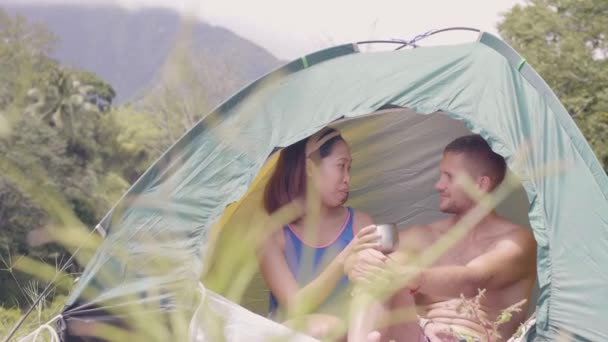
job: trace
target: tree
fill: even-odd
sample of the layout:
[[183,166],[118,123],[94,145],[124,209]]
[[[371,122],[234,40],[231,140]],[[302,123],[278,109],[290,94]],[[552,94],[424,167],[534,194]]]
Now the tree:
[[[61,253],[61,249],[57,246],[32,247],[27,242],[27,234],[34,229],[41,228],[49,223],[49,215],[33,200],[28,192],[24,190],[19,181],[13,178],[13,170],[19,170],[28,178],[33,176],[29,168],[35,165],[45,165],[49,174],[60,174],[70,170],[70,161],[65,156],[65,141],[57,138],[56,132],[48,126],[39,124],[36,120],[24,120],[13,126],[10,137],[0,139],[0,152],[2,156],[0,160],[0,228],[2,232],[0,244],[0,280],[3,290],[0,299],[0,303],[12,306],[28,304],[30,299],[23,290],[27,280],[24,276],[10,270],[13,262],[21,255],[25,255],[46,260],[52,254]],[[47,181],[54,183],[51,178]]]
[[499,32],[503,39],[524,56],[529,64],[543,77],[556,93],[574,119],[608,172],[608,3],[604,0],[529,0],[523,5],[517,5],[504,15],[503,21],[498,25]]
[[0,305],[27,305],[30,299],[23,290],[27,277],[7,271],[18,256],[25,255],[53,263],[55,258],[66,260],[66,251],[57,245],[39,246],[28,243],[27,238],[30,231],[55,223],[53,213],[44,209],[52,207],[41,202],[41,189],[56,188],[71,210],[87,227],[93,227],[128,186],[121,173],[131,155],[123,155],[122,168],[116,168],[114,148],[119,145],[117,140],[121,130],[112,114],[112,102],[116,94],[111,86],[93,73],[64,67],[49,57],[56,39],[43,27],[30,22],[19,16],[11,16],[0,9],[0,124],[7,124],[0,136],[0,229],[2,233],[0,240],[0,283],[3,290],[0,296]]
[[35,78],[51,64],[56,63],[47,56],[52,52],[58,38],[41,25],[29,22],[23,17],[18,15],[14,16],[10,15],[0,8],[0,111],[8,110],[10,106],[22,107],[26,94]]
[[90,161],[95,153],[95,146],[103,142],[95,140],[101,117],[108,112],[116,94],[111,86],[95,75],[88,72],[63,68],[58,65],[49,65],[43,77],[37,80],[36,86],[29,89],[26,104],[26,112],[38,118],[47,124],[58,129],[62,134],[68,138],[69,148],[84,161]]
[[151,114],[146,112],[138,111],[131,105],[123,105],[113,110],[108,120],[113,123],[107,125],[117,125],[118,134],[115,139],[115,144],[107,152],[108,158],[106,159],[114,164],[110,167],[116,170],[124,179],[130,183],[135,182],[151,164],[158,157],[165,151],[167,142],[163,129],[156,121],[151,119]]
[[[160,150],[165,150],[180,138],[182,134],[191,128],[214,107],[242,86],[244,81],[233,68],[229,60],[235,56],[218,55],[217,51],[198,46],[195,37],[194,29],[197,23],[196,19],[187,17],[183,21],[175,41],[175,45],[160,70],[158,77],[150,87],[142,100],[137,104],[141,111],[148,113],[162,135],[158,138]],[[238,55],[238,51],[234,51],[234,55]]]
[[186,19],[181,26],[177,36],[174,47],[161,68],[157,80],[148,90],[147,94],[140,103],[142,108],[154,121],[162,134],[159,138],[163,142],[160,146],[163,151],[174,143],[183,133],[196,124],[208,110],[207,95],[206,87],[202,79],[193,55],[194,48],[193,33],[193,28],[196,23],[194,19]]

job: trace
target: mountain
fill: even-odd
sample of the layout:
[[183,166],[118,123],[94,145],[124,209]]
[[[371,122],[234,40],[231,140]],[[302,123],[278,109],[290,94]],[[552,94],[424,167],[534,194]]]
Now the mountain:
[[[44,25],[59,38],[58,46],[52,56],[67,66],[88,70],[95,73],[111,84],[117,92],[116,102],[136,101],[158,76],[161,67],[175,47],[180,30],[184,27],[180,14],[167,9],[156,8],[131,11],[112,6],[19,4],[10,2],[1,6],[10,13],[18,13],[30,20],[38,22]],[[192,28],[190,37],[195,48],[196,56],[205,60],[201,62],[202,67],[211,71],[208,82],[221,85],[210,95],[215,104],[243,86],[279,66],[282,62],[266,50],[224,28],[210,25],[202,22],[196,22]],[[221,84],[226,80],[231,80],[226,84]]]

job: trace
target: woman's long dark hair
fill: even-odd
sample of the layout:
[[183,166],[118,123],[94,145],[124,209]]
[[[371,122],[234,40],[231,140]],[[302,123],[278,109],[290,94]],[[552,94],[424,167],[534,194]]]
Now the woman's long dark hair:
[[[270,215],[282,207],[301,197],[305,194],[307,184],[306,167],[306,157],[305,152],[307,141],[311,138],[306,138],[281,150],[276,167],[270,179],[265,188],[264,197],[264,207]],[[313,159],[319,160],[326,157],[331,154],[332,149],[336,142],[345,140],[339,135],[330,139],[326,142],[316,151]],[[317,138],[319,140],[331,133],[337,132],[329,127],[322,135]]]

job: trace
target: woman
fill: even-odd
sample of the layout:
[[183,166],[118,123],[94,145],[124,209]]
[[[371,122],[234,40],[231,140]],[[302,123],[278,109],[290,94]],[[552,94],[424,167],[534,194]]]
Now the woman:
[[264,204],[267,211],[271,215],[284,206],[293,202],[307,203],[300,218],[275,232],[266,242],[260,255],[262,274],[271,291],[270,315],[276,319],[279,313],[291,318],[304,313],[315,313],[309,316],[307,332],[316,337],[321,337],[343,322],[337,316],[345,317],[345,305],[349,297],[347,289],[348,279],[344,273],[344,263],[349,255],[362,249],[376,247],[378,238],[375,227],[369,215],[344,206],[349,196],[351,156],[350,148],[337,130],[326,128],[309,138],[294,144],[281,151],[276,168],[265,189]]

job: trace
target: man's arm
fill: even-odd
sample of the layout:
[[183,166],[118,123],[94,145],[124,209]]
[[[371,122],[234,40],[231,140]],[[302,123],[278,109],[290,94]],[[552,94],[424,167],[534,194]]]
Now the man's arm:
[[[362,250],[350,256],[345,264],[345,272],[349,277],[351,281],[356,282],[366,279],[369,281],[373,280],[386,266],[387,257],[376,249],[370,249],[366,250]],[[429,239],[429,227],[422,225],[415,225],[399,231],[399,242],[395,252],[390,256],[395,260],[407,260],[409,256],[417,254],[425,249],[433,241]]]
[[[380,338],[384,340],[390,338],[393,333],[401,337],[406,336],[412,340],[421,340],[421,330],[416,319],[406,321],[387,329],[385,325],[391,316],[391,302],[383,302],[363,292],[356,292],[351,305],[350,320],[347,339],[354,342],[376,340]],[[345,270],[352,282],[365,284],[377,287],[377,283],[369,283],[376,280],[375,275],[385,272],[387,256],[375,249],[366,249],[352,255],[345,265]],[[424,248],[420,245],[421,238],[420,233],[424,233],[424,226],[413,226],[399,232],[399,243],[396,254],[405,252],[406,254],[418,252]],[[400,297],[400,305],[404,307],[410,306],[414,312],[414,298],[410,295]]]
[[498,242],[492,250],[474,259],[465,266],[443,266],[435,267],[422,271],[419,277],[409,287],[420,292],[438,296],[457,297],[461,294],[469,298],[477,295],[479,289],[501,289],[523,278],[528,274],[535,271],[536,249],[536,243],[530,231],[522,229],[513,235]]

